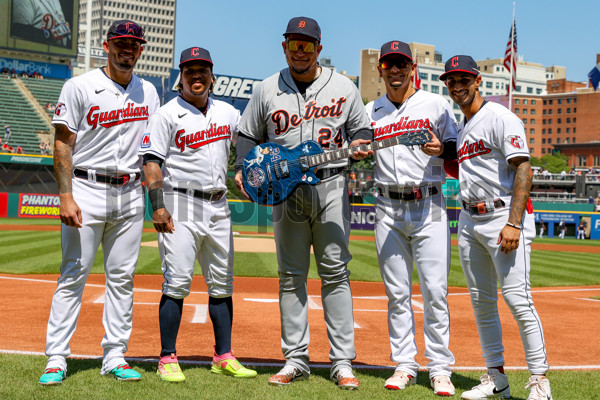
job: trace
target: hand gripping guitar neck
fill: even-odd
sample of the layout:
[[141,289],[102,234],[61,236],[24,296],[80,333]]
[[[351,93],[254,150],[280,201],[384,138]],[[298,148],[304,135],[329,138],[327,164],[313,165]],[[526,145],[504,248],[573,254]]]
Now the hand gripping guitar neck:
[[418,130],[405,133],[401,135],[353,147],[330,151],[323,151],[322,147],[315,141],[309,140],[292,149],[273,143],[265,143],[257,146],[248,153],[244,160],[242,169],[244,189],[252,201],[262,205],[276,205],[284,201],[301,182],[314,185],[321,181],[315,174],[316,166],[351,157],[354,151],[365,151],[376,150],[400,144],[410,146],[425,144],[430,141],[431,136],[428,130]]

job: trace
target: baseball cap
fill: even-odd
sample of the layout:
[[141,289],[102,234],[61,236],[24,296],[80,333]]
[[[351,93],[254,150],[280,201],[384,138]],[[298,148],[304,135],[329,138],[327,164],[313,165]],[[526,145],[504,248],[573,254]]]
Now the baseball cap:
[[203,61],[208,62],[212,67],[213,63],[209,51],[203,48],[197,47],[192,47],[182,51],[180,58],[179,66],[180,70],[182,66],[185,63],[193,61]]
[[404,56],[408,58],[413,62],[412,54],[411,50],[408,44],[404,43],[405,42],[394,40],[396,41],[390,41],[382,45],[379,58],[380,62],[383,57],[393,54],[396,54]]
[[447,60],[445,64],[445,73],[439,76],[439,80],[445,81],[449,73],[454,72],[464,72],[475,75],[475,76],[479,75],[479,69],[476,63],[473,58],[467,55],[457,55]]
[[287,35],[294,34],[301,34],[312,38],[320,42],[321,38],[321,30],[317,22],[313,19],[306,17],[293,17],[288,23],[286,31],[283,36],[287,37]]
[[107,40],[119,38],[126,38],[124,37],[135,38],[143,43],[147,43],[144,37],[145,30],[140,26],[136,23],[130,20],[118,20],[113,23],[110,27],[107,33]]

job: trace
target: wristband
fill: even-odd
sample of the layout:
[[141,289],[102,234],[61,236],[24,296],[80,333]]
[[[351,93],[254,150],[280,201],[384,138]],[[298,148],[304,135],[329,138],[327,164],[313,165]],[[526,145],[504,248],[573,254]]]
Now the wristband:
[[506,225],[507,225],[514,228],[521,230],[521,227],[509,222],[507,222]]
[[149,197],[153,210],[153,211],[157,211],[158,209],[165,208],[165,206],[163,196],[163,189],[161,188],[155,188],[157,189],[153,189],[148,192]]

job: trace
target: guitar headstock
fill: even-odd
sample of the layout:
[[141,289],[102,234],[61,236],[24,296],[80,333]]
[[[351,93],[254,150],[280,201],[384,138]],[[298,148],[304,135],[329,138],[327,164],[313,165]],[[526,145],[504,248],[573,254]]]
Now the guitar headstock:
[[412,131],[405,133],[398,137],[398,144],[403,144],[408,146],[421,145],[425,144],[431,140],[431,135],[428,129],[424,129]]

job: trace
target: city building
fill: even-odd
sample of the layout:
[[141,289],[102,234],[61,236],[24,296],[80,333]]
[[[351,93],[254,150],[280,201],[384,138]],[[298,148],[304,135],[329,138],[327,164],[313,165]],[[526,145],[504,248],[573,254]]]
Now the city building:
[[[568,166],[578,168],[600,168],[600,111],[600,91],[595,91],[585,83],[568,81],[560,70],[555,72],[547,82],[546,94],[537,96],[515,94],[513,98],[513,112],[522,119],[528,136],[528,143],[531,155],[539,157],[559,151],[569,157]],[[596,62],[600,62],[600,54],[597,54]]]
[[103,42],[106,38],[106,33],[113,22],[122,19],[129,19],[138,23],[146,30],[145,35],[147,43],[136,67],[136,73],[140,75],[163,77],[168,77],[173,66],[175,31],[175,18],[176,0],[81,0],[79,8],[79,32],[77,65],[74,69],[74,76],[84,71],[85,42],[86,38],[86,16],[88,3],[91,2],[92,6],[91,41],[91,67],[98,67],[106,65],[106,55],[102,47]]
[[[433,45],[417,43],[408,43],[414,58],[416,60],[422,89],[439,94],[446,98],[452,106],[457,120],[462,120],[460,109],[450,98],[446,87],[439,77],[444,71],[445,60],[441,53],[437,52]],[[547,79],[558,77],[564,78],[566,71],[565,67],[554,66],[545,68],[540,64],[525,62],[521,57],[517,64],[517,87],[514,94],[534,94],[541,95],[546,94],[547,87],[546,83]],[[359,90],[364,101],[372,101],[385,93],[385,85],[379,76],[377,68],[380,51],[375,49],[362,49],[360,55],[360,80]],[[510,79],[510,74],[503,65],[504,60],[499,58],[477,61],[482,78],[482,83],[480,87],[480,91],[483,97],[497,97],[506,95]]]

